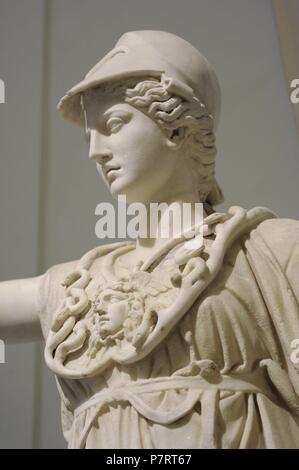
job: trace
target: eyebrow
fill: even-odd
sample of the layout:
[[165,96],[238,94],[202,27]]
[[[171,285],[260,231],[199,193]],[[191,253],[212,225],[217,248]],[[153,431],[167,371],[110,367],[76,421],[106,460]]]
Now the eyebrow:
[[[116,113],[117,114],[126,115],[128,119],[124,122],[128,122],[132,115],[132,112],[118,108],[113,108],[115,109],[109,109],[107,110],[100,116],[99,121],[100,127],[101,127],[106,123],[110,116]],[[86,109],[83,104],[83,96],[81,101],[84,119],[84,132],[87,138],[88,136],[89,138],[90,131],[90,127],[88,126],[87,113]]]
[[114,109],[108,110],[103,113],[102,118],[106,120],[113,114],[115,113],[129,115],[127,116],[131,116],[132,113],[129,111],[128,111],[121,109],[116,108]]
[[122,292],[117,292],[110,290],[112,291],[103,292],[102,296],[104,296],[101,298],[105,298],[107,296],[114,296],[122,298],[125,296],[126,296],[126,294]]
[[119,115],[123,118],[125,123],[129,122],[131,118],[132,114],[132,112],[125,110],[117,108],[116,108],[105,111],[99,118],[99,124],[101,128],[105,131],[105,127],[108,120],[111,116],[115,114]]

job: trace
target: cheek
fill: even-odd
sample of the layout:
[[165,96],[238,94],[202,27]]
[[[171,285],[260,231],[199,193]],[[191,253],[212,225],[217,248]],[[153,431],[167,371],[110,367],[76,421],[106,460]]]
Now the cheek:
[[127,303],[126,301],[120,304],[119,304],[117,320],[119,325],[122,326],[124,321],[125,320],[127,315],[127,311],[128,307],[127,308]]
[[117,137],[118,142],[116,143],[118,155],[121,151],[122,159],[124,159],[127,166],[129,167],[148,168],[152,168],[156,161],[161,159],[161,155],[167,150],[166,142],[166,138],[158,126],[153,123],[150,125],[145,126],[141,129],[137,124],[133,123],[127,131],[126,135],[119,133]]
[[118,304],[112,305],[110,306],[109,311],[110,320],[113,325],[121,325],[123,322],[126,312],[126,305],[125,305],[121,303],[116,303]]
[[165,148],[165,141],[166,139],[162,132],[156,125],[152,126],[143,129],[143,132],[138,132],[138,129],[134,130],[132,137],[132,144],[134,141],[134,147],[140,151],[144,150],[149,152],[149,153],[153,152],[160,151]]

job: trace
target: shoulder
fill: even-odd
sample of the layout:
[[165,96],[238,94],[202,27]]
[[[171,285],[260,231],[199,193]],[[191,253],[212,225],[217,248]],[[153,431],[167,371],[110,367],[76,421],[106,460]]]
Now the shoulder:
[[261,222],[255,230],[255,233],[260,236],[277,259],[282,267],[285,268],[290,262],[292,258],[296,258],[299,266],[299,221],[294,219],[280,218],[276,218],[270,219]]
[[68,274],[74,270],[78,262],[76,259],[75,261],[67,262],[54,265],[47,270],[43,275],[39,277],[38,294],[38,309],[43,336],[46,337],[49,330],[53,312],[65,294],[65,289],[62,284]]
[[[296,297],[299,299],[299,221],[292,219],[275,218],[261,222],[250,234],[249,243],[246,247],[250,249],[252,243],[258,250],[255,255],[257,262],[259,257],[265,253],[265,263],[270,262],[267,266],[271,266],[272,272],[275,272],[277,276],[282,275],[289,283]],[[258,260],[261,264],[261,259]]]
[[43,284],[48,284],[49,286],[59,290],[65,290],[63,285],[69,276],[79,270],[84,269],[88,270],[93,267],[99,259],[104,259],[106,255],[110,254],[118,249],[128,245],[128,242],[117,242],[110,244],[106,244],[95,247],[85,253],[79,258],[75,260],[54,265],[47,270],[44,276]]
[[50,294],[54,295],[54,293],[59,296],[59,291],[64,291],[64,287],[63,284],[66,278],[69,274],[75,270],[78,264],[78,260],[61,263],[54,265],[48,269],[44,275],[43,283],[49,297]]
[[53,316],[66,294],[66,284],[69,285],[69,280],[76,277],[79,273],[80,278],[82,270],[87,270],[100,278],[103,267],[101,264],[107,255],[118,249],[128,245],[128,242],[116,242],[116,243],[98,246],[85,253],[81,258],[75,260],[54,265],[47,270],[44,275],[40,276],[38,291],[39,314],[44,336],[47,336]]
[[299,233],[299,220],[286,218],[272,218],[261,222],[257,228],[258,232],[264,237],[275,242],[280,243],[286,240],[290,240],[298,241]]

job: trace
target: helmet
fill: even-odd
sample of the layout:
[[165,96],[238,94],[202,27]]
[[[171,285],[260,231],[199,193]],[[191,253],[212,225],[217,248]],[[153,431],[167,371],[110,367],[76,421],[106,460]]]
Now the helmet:
[[215,73],[206,58],[188,42],[172,33],[146,30],[123,33],[113,49],[104,56],[87,74],[83,80],[70,89],[60,101],[58,107],[65,118],[81,126],[84,122],[82,113],[80,97],[82,92],[108,82],[119,80],[125,78],[150,76],[159,78],[163,75],[168,77],[173,89],[176,94],[185,98],[195,96],[204,104],[209,114],[213,116],[215,128],[218,124],[220,111],[220,87]]

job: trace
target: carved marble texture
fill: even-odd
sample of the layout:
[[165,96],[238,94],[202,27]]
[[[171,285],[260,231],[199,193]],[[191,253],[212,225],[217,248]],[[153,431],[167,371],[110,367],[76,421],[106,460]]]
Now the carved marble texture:
[[[299,364],[292,360],[292,341],[299,338],[299,247],[299,221],[279,218],[268,209],[259,207],[248,210],[236,205],[223,214],[213,208],[224,199],[215,175],[216,146],[215,134],[220,112],[220,90],[216,75],[208,62],[192,45],[172,34],[158,31],[135,31],[123,35],[112,50],[76,85],[61,99],[58,108],[66,118],[84,128],[89,145],[89,158],[94,161],[105,184],[114,197],[124,194],[129,202],[164,202],[168,205],[203,202],[204,220],[194,228],[191,250],[184,233],[174,234],[166,240],[159,238],[107,244],[90,250],[78,260],[54,266],[37,278],[0,283],[0,326],[10,339],[23,338],[23,329],[34,331],[39,320],[45,341],[45,361],[56,377],[61,398],[63,432],[70,448],[299,448]],[[166,223],[167,209],[159,221],[160,226]]]
[[[63,429],[71,448],[133,448],[263,448],[298,447],[298,381],[294,366],[289,359],[291,339],[298,334],[298,283],[296,285],[299,224],[295,221],[274,219],[269,212],[261,208],[246,212],[239,208],[243,216],[252,219],[225,254],[217,252],[221,265],[220,271],[212,284],[205,278],[205,290],[185,314],[181,315],[180,288],[171,287],[171,278],[178,269],[176,256],[184,242],[166,252],[146,271],[130,274],[117,256],[132,245],[112,246],[94,250],[78,262],[55,266],[49,270],[41,284],[41,318],[46,339],[46,362],[57,375],[63,406]],[[80,336],[83,327],[75,327],[64,342],[62,335],[53,355],[51,346],[53,331],[59,333],[56,320],[66,299],[77,295],[75,278],[68,274],[83,266],[90,275],[84,291],[89,303],[77,325],[86,319],[85,334]],[[105,334],[99,334],[100,327],[94,319],[99,308],[109,315],[109,305],[118,306],[129,297],[131,319],[121,332],[106,329]],[[167,316],[168,311],[179,313],[176,323],[166,337],[160,329],[153,349],[145,355],[143,350],[158,326],[160,317]],[[204,251],[211,260],[217,237],[212,234],[204,239]],[[122,277],[107,288],[103,273],[107,272],[107,266]],[[148,294],[155,316],[152,322],[145,305]],[[288,238],[287,249],[280,249],[284,237]],[[146,336],[136,341],[137,328]],[[65,288],[58,286],[62,283],[67,285],[70,297],[66,296]],[[187,287],[183,294],[185,302],[190,293]],[[168,317],[163,325],[166,329],[172,318]],[[139,328],[145,318],[145,328]],[[219,227],[224,227],[226,222],[220,222]],[[47,354],[50,347],[51,359]]]

